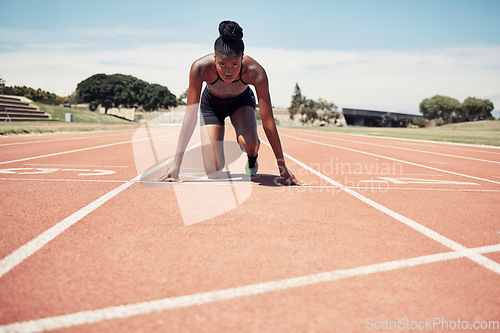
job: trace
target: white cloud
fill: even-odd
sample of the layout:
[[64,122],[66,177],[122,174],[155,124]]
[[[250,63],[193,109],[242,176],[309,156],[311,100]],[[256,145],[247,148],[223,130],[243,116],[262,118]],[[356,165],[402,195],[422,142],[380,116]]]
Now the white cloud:
[[470,96],[491,99],[496,105],[500,105],[500,47],[472,47],[414,51],[388,51],[384,50],[366,51],[294,51],[263,49],[255,49],[253,53],[268,70],[274,95],[280,98],[278,103],[288,105],[295,83],[298,82],[303,94],[310,98],[323,98],[334,102],[339,106],[398,111],[418,112],[418,106],[422,99],[438,94],[447,95],[462,100]]
[[79,82],[96,73],[120,73],[132,75],[149,82],[166,85],[174,93],[179,95],[188,87],[188,71],[192,61],[204,53],[210,52],[209,48],[199,45],[175,44],[140,45],[127,49],[120,49],[94,48],[86,51],[81,48],[76,49],[62,45],[53,45],[43,48],[32,48],[15,52],[8,52],[0,53],[0,74],[6,81],[7,85],[25,85],[37,88],[41,88],[64,96],[73,92]]
[[[273,105],[284,108],[289,105],[294,86],[298,82],[304,95],[310,98],[323,98],[336,104],[340,107],[352,107],[405,112],[418,112],[418,106],[422,99],[438,94],[446,95],[462,100],[470,96],[492,99],[497,108],[500,104],[500,45],[479,47],[463,47],[410,51],[372,50],[363,51],[319,50],[291,50],[248,47],[247,52],[265,67],[269,76]],[[153,43],[149,39],[144,43],[137,42],[124,47],[90,47],[91,44],[61,43],[56,42],[25,45],[21,48],[4,48],[0,55],[0,76],[6,80],[8,85],[26,85],[51,91],[61,95],[70,94],[79,82],[96,73],[121,73],[135,76],[146,81],[166,85],[175,94],[180,95],[188,87],[188,72],[192,62],[203,55],[212,52],[212,45],[164,43]],[[140,36],[140,31],[95,31],[88,34],[115,36],[122,34]]]
[[110,38],[109,37],[115,38],[120,37],[120,38],[125,37],[125,38],[136,37],[151,39],[152,38],[179,38],[179,33],[177,32],[165,29],[149,28],[148,29],[135,27],[123,26],[124,27],[104,28],[96,28],[76,29],[75,34],[85,36]]

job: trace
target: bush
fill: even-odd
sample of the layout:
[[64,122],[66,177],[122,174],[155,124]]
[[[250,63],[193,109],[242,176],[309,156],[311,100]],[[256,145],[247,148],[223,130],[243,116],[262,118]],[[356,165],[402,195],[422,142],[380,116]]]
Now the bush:
[[423,117],[418,117],[420,118],[415,118],[412,120],[412,124],[421,128],[426,127],[427,123],[427,120]]
[[35,102],[39,102],[47,104],[56,105],[64,103],[64,98],[57,95],[53,93],[39,89],[35,89],[30,87],[22,86],[2,86],[2,94],[9,95],[19,96],[23,96]]
[[436,118],[435,125],[436,126],[440,126],[444,125],[444,120],[442,118],[438,118],[437,120]]

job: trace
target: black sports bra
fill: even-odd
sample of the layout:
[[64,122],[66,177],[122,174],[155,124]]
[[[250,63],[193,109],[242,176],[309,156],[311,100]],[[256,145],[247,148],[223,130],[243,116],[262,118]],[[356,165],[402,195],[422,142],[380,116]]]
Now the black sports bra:
[[241,67],[238,80],[231,83],[226,83],[222,80],[217,71],[217,78],[214,82],[208,83],[207,87],[208,91],[218,97],[225,98],[230,98],[238,96],[244,92],[248,88],[248,84],[247,84],[241,79],[242,73],[242,65]]

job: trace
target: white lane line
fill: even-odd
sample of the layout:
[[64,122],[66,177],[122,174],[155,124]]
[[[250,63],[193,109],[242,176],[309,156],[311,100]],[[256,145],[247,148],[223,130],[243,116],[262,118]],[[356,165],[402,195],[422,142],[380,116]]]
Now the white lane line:
[[60,179],[52,178],[54,179],[48,178],[0,178],[1,181],[33,181],[54,182],[78,182],[99,183],[126,183],[131,181],[123,180],[110,180],[88,179]]
[[[344,175],[380,175],[385,176],[383,175],[388,175],[391,173],[385,172],[372,173],[368,172],[358,172],[354,171],[356,172],[340,172]],[[442,175],[438,174],[407,174],[401,173],[397,175],[402,177],[405,176],[417,176],[436,177],[442,177]],[[24,164],[27,165],[29,164]]]
[[[429,143],[435,145],[441,144],[445,145],[449,145],[471,147],[486,148],[494,150],[500,150],[500,146],[482,145],[468,144],[464,143],[460,143],[441,141],[434,141],[426,140],[412,139],[393,137],[380,136],[372,135],[368,135],[349,133],[331,132],[321,131],[321,132],[313,130],[301,129],[295,129],[301,131],[305,131],[319,133],[328,133],[341,135],[354,136],[369,138],[382,139],[398,141],[404,141],[415,142],[416,144],[421,143]],[[490,152],[496,154],[500,154],[500,152]],[[475,149],[470,151],[476,151]],[[485,151],[483,152],[490,153]]]
[[313,140],[301,138],[294,136],[284,134],[280,134],[280,136],[288,137],[294,139],[316,144],[334,148],[350,151],[376,157],[394,161],[397,162],[411,165],[428,169],[435,171],[442,172],[468,178],[479,180],[496,184],[500,184],[500,182],[474,176],[464,174],[442,169],[437,168],[412,162],[406,161],[377,154],[363,151],[355,149],[325,143]]
[[[4,146],[19,145],[25,144],[40,143],[53,142],[71,140],[85,139],[94,138],[106,138],[114,136],[123,136],[124,134],[125,133],[121,133],[117,134],[101,136],[85,137],[65,138],[58,139],[40,140],[35,141],[19,142],[14,142],[10,143],[0,144],[0,146]],[[93,133],[100,133],[104,131],[99,131],[100,132],[91,132]],[[70,133],[57,133],[60,134],[72,134]],[[89,134],[91,134],[91,133],[90,131]]]
[[71,167],[82,167],[101,168],[127,168],[130,166],[113,166],[93,165],[83,165],[77,164],[79,165],[65,164],[48,164],[38,163],[36,164],[25,164],[23,165],[36,166],[52,166]]
[[[438,188],[390,187],[353,186],[313,185],[309,185],[305,189],[338,189],[347,188],[355,190],[362,190],[372,192],[376,191],[383,192],[390,190],[430,191],[461,192],[493,192],[498,193],[500,190],[474,189]],[[67,179],[45,178],[0,178],[0,181],[29,181],[58,182],[72,182],[95,183],[123,183],[132,182],[132,180],[111,180],[89,179]],[[151,184],[158,185],[165,184],[165,187],[170,186],[184,186],[192,184],[198,185],[203,184],[210,186],[226,186],[230,183],[226,181],[207,181],[185,180],[181,183],[175,183],[139,180],[135,183],[146,184]],[[244,184],[249,186],[260,187],[279,187],[281,192],[283,189],[291,191],[304,191],[304,188],[295,186],[269,185],[262,185],[258,183],[250,182],[237,182],[239,186]],[[384,181],[375,182],[378,183],[388,183]]]
[[[307,170],[335,186],[339,186],[342,190],[383,213],[399,221],[439,243],[455,251],[463,251],[468,249],[466,247],[408,218],[372,200],[353,190],[346,187],[323,174],[311,168],[305,164],[289,155],[284,153],[285,156]],[[466,255],[466,257],[484,267],[491,270],[500,275],[500,264],[482,255]],[[260,140],[266,145],[270,146],[266,141]]]
[[[441,188],[421,188],[399,187],[384,187],[380,188],[374,187],[363,187],[357,186],[359,187],[345,187],[354,190],[361,190],[373,192],[378,191],[382,192],[390,190],[396,190],[401,191],[399,190],[418,191],[434,191],[455,192],[496,192],[494,193],[500,192],[500,190],[473,189],[463,189]],[[343,186],[338,188],[345,188]]]
[[108,320],[121,319],[162,311],[206,304],[226,300],[258,295],[278,291],[307,286],[378,273],[393,271],[397,269],[415,267],[422,265],[447,261],[480,254],[500,251],[500,244],[458,251],[454,251],[380,263],[348,269],[343,269],[308,275],[285,279],[252,284],[238,287],[154,300],[138,303],[110,307],[27,321],[13,323],[0,327],[0,332],[39,332],[83,325],[88,325]]
[[339,140],[347,142],[356,143],[381,147],[409,151],[424,153],[449,157],[456,158],[471,160],[476,161],[496,164],[500,164],[500,161],[494,161],[481,159],[457,155],[448,154],[435,152],[409,148],[405,147],[401,147],[386,145],[367,142],[351,140],[346,139],[337,137],[328,137],[319,135],[315,135],[307,133],[304,134],[324,139],[328,139]]
[[[142,141],[149,140],[149,138],[143,138],[141,139],[131,140],[114,143],[97,146],[78,149],[43,155],[25,158],[15,160],[0,162],[0,165],[31,160],[35,159],[48,157],[61,155],[65,154],[78,152],[96,149],[114,146],[124,144]],[[154,137],[157,138],[161,138],[179,135],[175,133],[176,134],[171,134]]]
[[[173,156],[166,161],[137,176],[107,193],[48,229],[44,232],[16,250],[2,259],[0,262],[0,278],[16,266],[29,257],[67,229],[87,215],[105,203],[118,194],[137,182],[143,177],[148,175],[159,169],[174,160]],[[200,142],[186,150],[186,152],[200,145]]]
[[[442,148],[446,148],[447,150],[451,150],[466,151],[484,154],[489,154],[500,155],[500,152],[482,150],[472,149],[461,148],[449,146],[447,147],[440,147],[435,145],[429,144],[423,145],[422,143],[418,142],[411,142],[407,144],[413,145],[417,145],[420,147],[425,147]],[[494,146],[479,146],[486,148],[486,147],[494,149],[498,149],[498,147]],[[433,142],[436,143],[447,143],[445,142]]]

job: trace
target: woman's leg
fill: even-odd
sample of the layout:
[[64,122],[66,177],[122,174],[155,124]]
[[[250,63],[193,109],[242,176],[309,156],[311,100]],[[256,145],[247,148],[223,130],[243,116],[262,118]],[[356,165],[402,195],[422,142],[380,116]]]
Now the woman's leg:
[[236,110],[231,117],[231,123],[232,123],[236,133],[236,137],[237,141],[243,149],[248,155],[253,157],[257,155],[260,145],[260,141],[258,137],[257,130],[257,126],[255,114],[255,109],[249,106],[244,106]]
[[201,146],[203,158],[204,168],[208,178],[219,178],[225,165],[223,145],[224,135],[224,126],[220,125],[206,125],[200,127],[201,135]]

